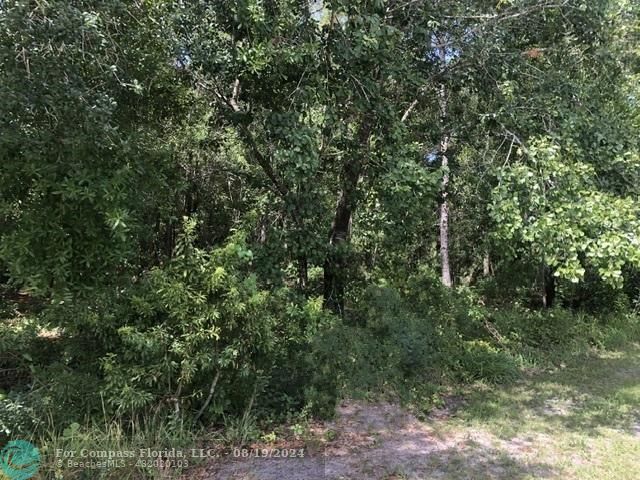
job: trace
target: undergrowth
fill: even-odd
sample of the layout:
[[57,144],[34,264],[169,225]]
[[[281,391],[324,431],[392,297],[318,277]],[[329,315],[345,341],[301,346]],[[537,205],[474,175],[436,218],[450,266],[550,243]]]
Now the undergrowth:
[[[412,277],[402,289],[385,282],[364,289],[343,319],[322,314],[314,302],[299,306],[277,307],[291,321],[300,322],[278,331],[295,335],[294,341],[305,349],[286,349],[287,338],[278,338],[276,344],[264,336],[265,353],[274,352],[269,372],[253,369],[258,363],[246,364],[247,372],[236,371],[232,358],[223,364],[229,378],[214,386],[211,402],[204,398],[211,379],[201,383],[198,377],[188,377],[196,389],[178,402],[172,392],[161,393],[158,379],[147,385],[140,377],[133,384],[127,379],[142,372],[134,363],[146,359],[144,341],[133,351],[120,350],[122,359],[110,366],[121,370],[107,372],[108,389],[100,388],[105,372],[91,371],[92,363],[78,363],[67,347],[75,341],[37,321],[45,316],[5,319],[2,324],[0,367],[16,377],[0,386],[0,440],[16,438],[30,439],[42,449],[42,478],[166,478],[161,465],[132,463],[120,469],[88,470],[54,454],[61,451],[139,451],[140,447],[161,450],[191,448],[206,436],[211,443],[222,445],[245,445],[282,436],[283,424],[297,437],[304,436],[309,419],[333,416],[337,400],[344,397],[393,400],[410,407],[421,416],[442,403],[451,390],[476,382],[490,385],[514,383],[528,370],[553,368],[571,357],[587,356],[595,350],[613,349],[640,338],[640,321],[632,311],[596,315],[565,309],[538,310],[517,306],[494,308],[485,305],[481,295],[468,287],[447,293],[430,278]],[[122,401],[131,384],[145,387],[155,400],[144,408],[112,409],[114,391]],[[233,375],[251,380],[240,389],[229,382]],[[248,358],[253,354],[249,344],[241,342]],[[204,404],[206,422],[198,421]],[[243,342],[242,330],[238,327],[234,334]],[[163,361],[160,350],[153,351],[153,357]],[[192,466],[194,458],[187,458],[184,468]],[[148,370],[145,374],[162,375],[161,371]],[[170,374],[181,370],[174,364]],[[206,353],[203,343],[198,352]],[[186,326],[189,318],[181,317]]]

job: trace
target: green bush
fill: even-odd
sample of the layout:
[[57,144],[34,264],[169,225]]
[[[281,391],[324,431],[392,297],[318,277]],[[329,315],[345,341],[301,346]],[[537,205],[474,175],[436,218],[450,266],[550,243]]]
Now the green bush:
[[252,270],[252,255],[242,236],[235,236],[224,246],[209,251],[195,246],[192,222],[187,222],[172,260],[145,273],[124,290],[95,292],[91,304],[80,301],[53,304],[37,318],[40,322],[59,326],[55,338],[40,338],[36,321],[3,326],[7,333],[0,341],[6,355],[29,376],[32,388],[3,397],[0,407],[4,413],[17,412],[14,419],[1,425],[6,435],[34,429],[33,412],[49,417],[53,425],[62,426],[107,414],[136,423],[159,417],[182,421],[202,420],[228,426],[230,438],[253,439],[263,421],[280,421],[302,411],[326,417],[333,414],[336,401],[342,396],[390,395],[423,408],[432,403],[440,386],[454,382],[484,381],[497,384],[517,379],[522,358],[535,360],[585,351],[592,347],[613,347],[640,336],[640,324],[637,316],[616,314],[596,317],[563,309],[540,311],[518,308],[494,310],[486,308],[471,288],[443,289],[427,271],[410,276],[402,289],[384,283],[364,289],[342,319],[323,311],[321,298],[306,298],[287,286],[263,290]]
[[4,444],[4,442],[10,438],[28,437],[35,430],[37,423],[37,418],[33,408],[29,405],[28,400],[24,395],[16,393],[4,394],[0,392],[0,444]]
[[430,318],[419,316],[410,308],[400,292],[388,286],[375,286],[367,289],[354,309],[358,317],[347,318],[322,332],[313,343],[312,359],[317,367],[310,391],[310,396],[323,412],[331,412],[336,398],[343,396],[391,395],[412,403],[420,397],[430,397],[447,373],[446,359],[456,348],[459,338],[452,329],[445,329]]
[[550,349],[567,343],[569,339],[573,337],[575,331],[584,321],[584,316],[576,315],[569,311],[560,309],[555,309],[550,311],[518,309],[504,309],[492,312],[490,318],[500,333],[505,336],[514,344],[543,349]]
[[489,317],[504,340],[504,348],[513,353],[541,357],[549,355],[559,357],[569,354],[586,352],[590,348],[613,348],[630,341],[637,341],[640,337],[640,325],[638,317],[633,314],[612,313],[596,316],[585,313],[558,308],[550,310],[531,310],[516,308],[493,311]]
[[482,340],[464,341],[463,351],[459,361],[459,374],[463,380],[469,381],[478,380],[483,380],[493,383],[505,383],[515,380],[520,375],[517,363],[512,356],[487,342]]
[[219,421],[223,414],[242,414],[251,398],[257,397],[256,406],[261,407],[270,404],[275,408],[281,408],[280,401],[302,404],[305,379],[293,374],[299,361],[297,352],[305,350],[309,334],[325,316],[318,301],[303,301],[287,288],[262,290],[250,268],[253,255],[239,235],[222,247],[207,252],[193,246],[195,223],[189,221],[177,245],[175,258],[168,264],[150,271],[142,280],[140,286],[131,298],[133,314],[128,322],[116,330],[120,349],[109,352],[101,361],[105,379],[103,393],[108,403],[121,413],[137,412],[150,407],[169,408]]
[[[303,408],[311,391],[308,386],[317,366],[309,355],[309,346],[316,333],[332,322],[332,316],[323,311],[321,299],[303,297],[293,289],[286,287],[262,289],[252,271],[252,254],[241,235],[234,237],[223,247],[207,250],[195,246],[195,222],[187,221],[183,235],[179,238],[172,260],[145,273],[125,287],[93,291],[90,297],[52,303],[35,321],[5,327],[8,333],[0,338],[0,344],[13,366],[27,372],[30,386],[20,401],[41,415],[50,417],[53,425],[67,425],[106,413],[134,421],[150,415],[171,415],[178,419],[201,420],[222,424],[224,419],[246,415],[276,419]],[[56,335],[50,339],[38,338],[37,324],[57,326]]]
[[[437,397],[438,388],[453,381],[469,381],[482,380],[492,383],[510,382],[519,376],[519,364],[511,352],[489,341],[491,337],[483,326],[486,311],[471,291],[443,292],[436,285],[432,285],[435,300],[428,306],[427,289],[403,293],[387,285],[367,288],[354,310],[357,316],[336,324],[315,340],[313,353],[318,369],[315,376],[313,393],[317,403],[332,407],[331,402],[341,395],[355,396],[387,394],[423,408],[429,408]],[[411,279],[412,286],[429,284],[429,277]],[[335,389],[334,396],[327,395]]]
[[450,332],[456,332],[468,339],[474,339],[485,334],[482,325],[487,315],[487,311],[476,292],[471,288],[459,286],[454,289],[445,288],[438,276],[428,269],[420,269],[414,274],[409,276],[402,284],[397,287],[403,294],[405,301],[405,307],[421,318],[428,318],[432,325],[438,325]]

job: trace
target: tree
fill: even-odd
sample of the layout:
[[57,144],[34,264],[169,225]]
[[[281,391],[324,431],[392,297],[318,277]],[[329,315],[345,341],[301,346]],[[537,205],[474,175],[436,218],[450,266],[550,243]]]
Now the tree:
[[142,260],[138,246],[144,235],[144,219],[148,212],[158,207],[157,193],[163,190],[172,174],[165,145],[158,141],[164,120],[174,113],[170,108],[177,92],[169,42],[161,33],[165,26],[157,20],[166,13],[160,5],[123,2],[42,2],[4,1],[0,16],[0,160],[3,166],[0,176],[0,218],[3,228],[0,244],[0,257],[7,266],[13,281],[37,294],[64,296],[92,287],[113,283],[117,277]]
[[375,177],[393,161],[394,148],[403,143],[405,130],[396,101],[407,95],[407,85],[414,81],[410,40],[417,41],[401,31],[398,24],[406,19],[390,15],[381,2],[332,2],[327,5],[323,21],[304,3],[291,1],[273,3],[249,2],[241,4],[222,2],[194,10],[191,15],[197,25],[185,36],[198,84],[215,102],[224,125],[232,127],[252,163],[260,167],[272,204],[277,205],[287,219],[287,256],[297,262],[299,284],[305,286],[309,261],[323,268],[323,293],[326,307],[342,314],[349,273],[350,243],[353,218],[362,197],[360,186],[365,179]]
[[[553,276],[576,282],[581,281],[588,266],[594,267],[604,281],[617,285],[621,284],[624,264],[638,266],[638,213],[635,199],[636,187],[627,180],[636,176],[638,167],[638,145],[631,132],[634,122],[633,108],[628,99],[625,67],[619,63],[617,33],[626,21],[618,2],[598,2],[589,7],[585,6],[562,20],[569,23],[565,37],[551,36],[552,46],[526,51],[525,58],[543,73],[534,80],[508,83],[510,97],[515,104],[538,102],[529,108],[542,122],[534,117],[509,115],[515,120],[528,122],[523,136],[504,127],[516,144],[515,154],[500,172],[492,209],[500,237],[513,247],[528,245],[528,253],[539,259],[545,272],[547,287],[554,287]],[[545,296],[551,299],[554,295],[553,288],[546,288]],[[594,18],[604,19],[600,24],[594,24]],[[562,77],[551,72],[563,71]]]

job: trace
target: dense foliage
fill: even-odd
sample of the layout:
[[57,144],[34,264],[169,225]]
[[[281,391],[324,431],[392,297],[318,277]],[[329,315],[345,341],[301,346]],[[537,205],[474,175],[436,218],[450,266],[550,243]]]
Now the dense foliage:
[[367,0],[222,0],[211,2],[0,0],[0,279],[2,283],[0,354],[0,437],[34,430],[48,416],[57,430],[95,415],[115,415],[133,423],[163,419],[204,425],[284,419],[295,412],[329,414],[341,394],[389,393],[426,409],[441,385],[453,381],[509,381],[540,349],[606,345],[639,328],[633,314],[640,284],[640,161],[638,91],[640,12],[634,1],[454,0],[423,1]]

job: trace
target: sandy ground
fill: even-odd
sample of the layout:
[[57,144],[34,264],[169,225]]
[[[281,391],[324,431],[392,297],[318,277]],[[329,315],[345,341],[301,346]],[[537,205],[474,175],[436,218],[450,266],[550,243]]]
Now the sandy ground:
[[398,406],[384,403],[374,404],[350,401],[339,405],[335,421],[314,427],[314,436],[323,440],[317,448],[313,448],[302,458],[262,458],[242,459],[222,458],[207,465],[196,477],[205,480],[417,480],[451,478],[451,470],[458,463],[463,464],[466,472],[473,471],[474,479],[505,478],[516,479],[527,478],[548,478],[556,475],[549,467],[536,463],[536,445],[545,442],[545,438],[514,438],[504,441],[484,431],[441,431],[449,417],[455,414],[455,400],[452,406],[433,412],[429,420],[422,422]]

